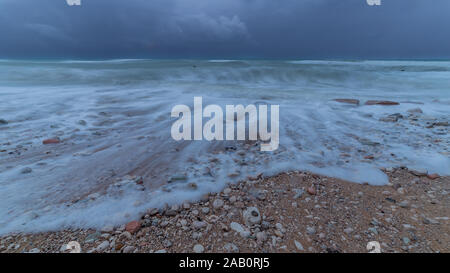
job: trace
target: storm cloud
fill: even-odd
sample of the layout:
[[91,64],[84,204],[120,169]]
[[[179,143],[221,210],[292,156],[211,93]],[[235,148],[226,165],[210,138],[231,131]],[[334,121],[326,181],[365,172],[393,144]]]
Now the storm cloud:
[[82,0],[82,6],[68,6],[65,0],[0,0],[0,58],[291,58],[450,58],[450,0],[382,0],[382,6],[368,6],[365,0],[167,0]]

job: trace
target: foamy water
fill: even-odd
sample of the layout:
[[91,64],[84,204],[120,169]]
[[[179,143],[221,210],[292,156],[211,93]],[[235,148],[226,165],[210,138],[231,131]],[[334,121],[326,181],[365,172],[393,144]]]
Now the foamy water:
[[[0,60],[0,119],[8,120],[8,124],[0,125],[0,234],[23,231],[31,232],[76,227],[102,227],[106,225],[118,225],[135,218],[146,209],[198,198],[205,193],[222,189],[226,182],[234,182],[259,173],[269,175],[288,170],[307,170],[360,183],[366,182],[380,186],[388,182],[380,167],[401,166],[424,169],[444,175],[450,175],[448,126],[429,126],[439,122],[448,122],[450,114],[450,62],[366,61],[362,62],[304,61],[246,61],[236,60],[180,61],[139,60],[34,62]],[[236,141],[221,142],[189,141],[177,142],[171,139],[170,128],[175,119],[169,118],[172,107],[178,104],[193,105],[193,96],[203,96],[203,105],[250,104],[280,104],[280,148],[272,153],[259,151],[259,143]],[[396,106],[365,106],[364,101],[380,99],[401,102]],[[352,98],[361,100],[361,105],[357,106],[334,102],[335,98]],[[383,122],[378,119],[398,112],[405,117],[397,122]],[[144,177],[143,186],[122,178],[128,174]],[[43,139],[59,137],[63,143],[55,145],[42,145]],[[408,109],[421,108],[423,114],[409,114]],[[31,173],[22,173],[25,168],[31,168]]]

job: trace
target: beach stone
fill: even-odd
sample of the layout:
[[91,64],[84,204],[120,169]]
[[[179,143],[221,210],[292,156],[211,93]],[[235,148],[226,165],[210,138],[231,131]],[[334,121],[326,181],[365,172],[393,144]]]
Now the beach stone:
[[213,205],[214,209],[218,209],[222,207],[224,204],[223,200],[221,199],[216,199],[215,201],[214,199]]
[[56,138],[52,138],[54,139],[47,139],[43,141],[44,146],[45,145],[52,144],[56,144],[60,143],[60,139]]
[[256,207],[249,207],[244,211],[243,216],[244,220],[246,225],[250,227],[257,224],[260,224],[262,219],[259,211]]
[[390,101],[373,100],[369,100],[367,101],[366,101],[365,105],[383,105],[388,106],[395,105],[399,105],[399,103],[398,102]]
[[433,127],[436,126],[448,127],[449,125],[449,123],[445,121],[446,122],[437,122],[433,123]]
[[369,230],[369,231],[376,235],[378,235],[378,231],[377,228],[373,227],[367,229]]
[[316,229],[313,227],[309,227],[309,225],[306,229],[307,234],[312,235],[314,235],[316,233]]
[[176,205],[173,206],[169,209],[165,211],[164,215],[169,216],[173,216],[177,215],[179,207]]
[[103,233],[110,233],[114,231],[114,227],[112,226],[106,226],[102,228],[101,231]]
[[413,175],[421,177],[422,176],[426,176],[428,174],[427,170],[423,169],[413,169],[415,170],[410,170],[410,171]]
[[342,103],[357,105],[361,104],[360,103],[360,101],[356,99],[334,99],[334,101]]
[[193,247],[193,251],[196,253],[202,253],[204,252],[204,248],[201,244],[197,244]]
[[172,242],[168,240],[165,240],[163,243],[164,247],[169,248],[172,246]]
[[353,231],[353,229],[349,227],[345,229],[344,228],[344,232],[348,234],[352,233]]
[[229,195],[231,193],[231,189],[229,188],[225,188],[223,192],[225,195]]
[[28,167],[24,168],[21,170],[22,175],[23,174],[28,174],[32,172],[32,169]]
[[412,113],[418,113],[422,114],[423,112],[421,108],[415,108],[407,110],[407,112]]
[[403,119],[403,116],[401,114],[397,113],[396,114],[392,114],[382,118],[380,118],[380,121],[387,122],[396,122],[400,119]]
[[167,253],[167,250],[165,249],[161,249],[154,252],[154,253],[158,254],[162,254]]
[[293,189],[294,194],[295,192],[294,196],[294,200],[295,199],[302,197],[305,191],[302,189]]
[[104,241],[99,245],[97,246],[96,250],[100,252],[104,251],[105,250],[109,247],[109,241]]
[[398,205],[403,208],[408,208],[409,206],[409,202],[406,200],[403,201],[398,204]]
[[439,224],[439,222],[433,219],[425,217],[423,220],[423,223],[426,224]]
[[87,124],[88,123],[84,120],[79,120],[78,123],[79,125],[86,126]]
[[125,253],[130,253],[134,252],[135,248],[134,246],[126,246],[123,250],[122,252]]
[[428,174],[427,177],[429,179],[434,180],[440,177],[438,174],[434,173],[432,174]]
[[201,238],[202,238],[203,234],[200,232],[193,232],[192,234],[192,238],[195,240],[197,240]]
[[304,251],[304,249],[303,245],[299,242],[295,240],[294,239],[294,243],[297,249],[297,250],[302,251]]
[[308,194],[312,195],[316,195],[316,191],[314,187],[312,186],[307,189]]
[[124,238],[130,240],[132,239],[132,236],[130,232],[126,231],[125,231],[121,233],[119,237],[120,238]]
[[168,181],[169,183],[173,182],[182,181],[186,181],[187,179],[187,177],[183,175],[175,175],[171,177],[170,177]]
[[29,251],[27,252],[30,253],[40,253],[40,250],[38,248],[34,248]]
[[203,208],[202,209],[202,213],[204,214],[208,214],[210,211],[209,207],[205,207]]
[[95,232],[93,233],[88,235],[85,240],[85,243],[90,243],[96,241],[99,237],[100,239],[101,233],[99,232]]
[[239,251],[239,249],[235,244],[231,243],[227,243],[226,245],[225,243],[224,249],[225,249],[227,253],[238,253]]
[[133,234],[140,230],[141,225],[139,221],[133,221],[129,222],[125,227],[125,230],[131,234]]
[[207,226],[207,223],[203,221],[194,221],[192,225],[194,228],[195,229],[201,229]]
[[240,224],[236,222],[232,222],[230,225],[230,228],[235,231],[239,233],[244,232],[245,230]]
[[406,237],[403,237],[402,240],[405,245],[408,245],[410,243],[410,239]]
[[262,242],[261,243],[266,241],[267,239],[267,234],[264,232],[259,232],[256,234],[256,238],[258,242]]

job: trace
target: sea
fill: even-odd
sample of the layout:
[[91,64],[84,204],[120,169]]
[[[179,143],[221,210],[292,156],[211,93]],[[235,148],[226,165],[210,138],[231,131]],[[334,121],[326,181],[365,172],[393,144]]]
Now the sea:
[[[384,185],[390,182],[381,168],[404,167],[450,176],[450,140],[448,126],[450,115],[450,61],[404,61],[248,60],[145,60],[122,59],[81,61],[77,60],[0,60],[0,136],[0,234],[48,231],[75,228],[99,228],[109,225],[117,226],[137,218],[149,208],[159,208],[196,200],[206,193],[220,191],[227,185],[259,175],[269,176],[288,171],[307,171],[360,183]],[[170,115],[173,107],[182,104],[193,108],[193,97],[202,97],[204,106],[212,104],[219,105],[279,105],[280,147],[272,152],[260,151],[261,141],[175,141],[171,136],[171,128],[176,119]],[[398,105],[365,105],[368,100],[395,101]],[[60,138],[61,144],[42,145],[43,139]],[[359,105],[339,102],[335,99],[359,99]]]

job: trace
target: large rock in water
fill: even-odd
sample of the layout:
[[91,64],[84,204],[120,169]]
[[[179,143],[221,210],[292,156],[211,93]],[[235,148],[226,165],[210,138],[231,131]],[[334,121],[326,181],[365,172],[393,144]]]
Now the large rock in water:
[[371,100],[367,100],[369,101],[366,101],[365,105],[384,105],[388,106],[395,105],[399,105],[399,103],[398,102],[390,101]]
[[337,102],[344,103],[358,105],[360,104],[360,101],[356,99],[335,99],[333,100]]
[[52,139],[47,139],[43,141],[44,146],[45,145],[52,144],[56,144],[60,143],[60,140],[56,138]]

